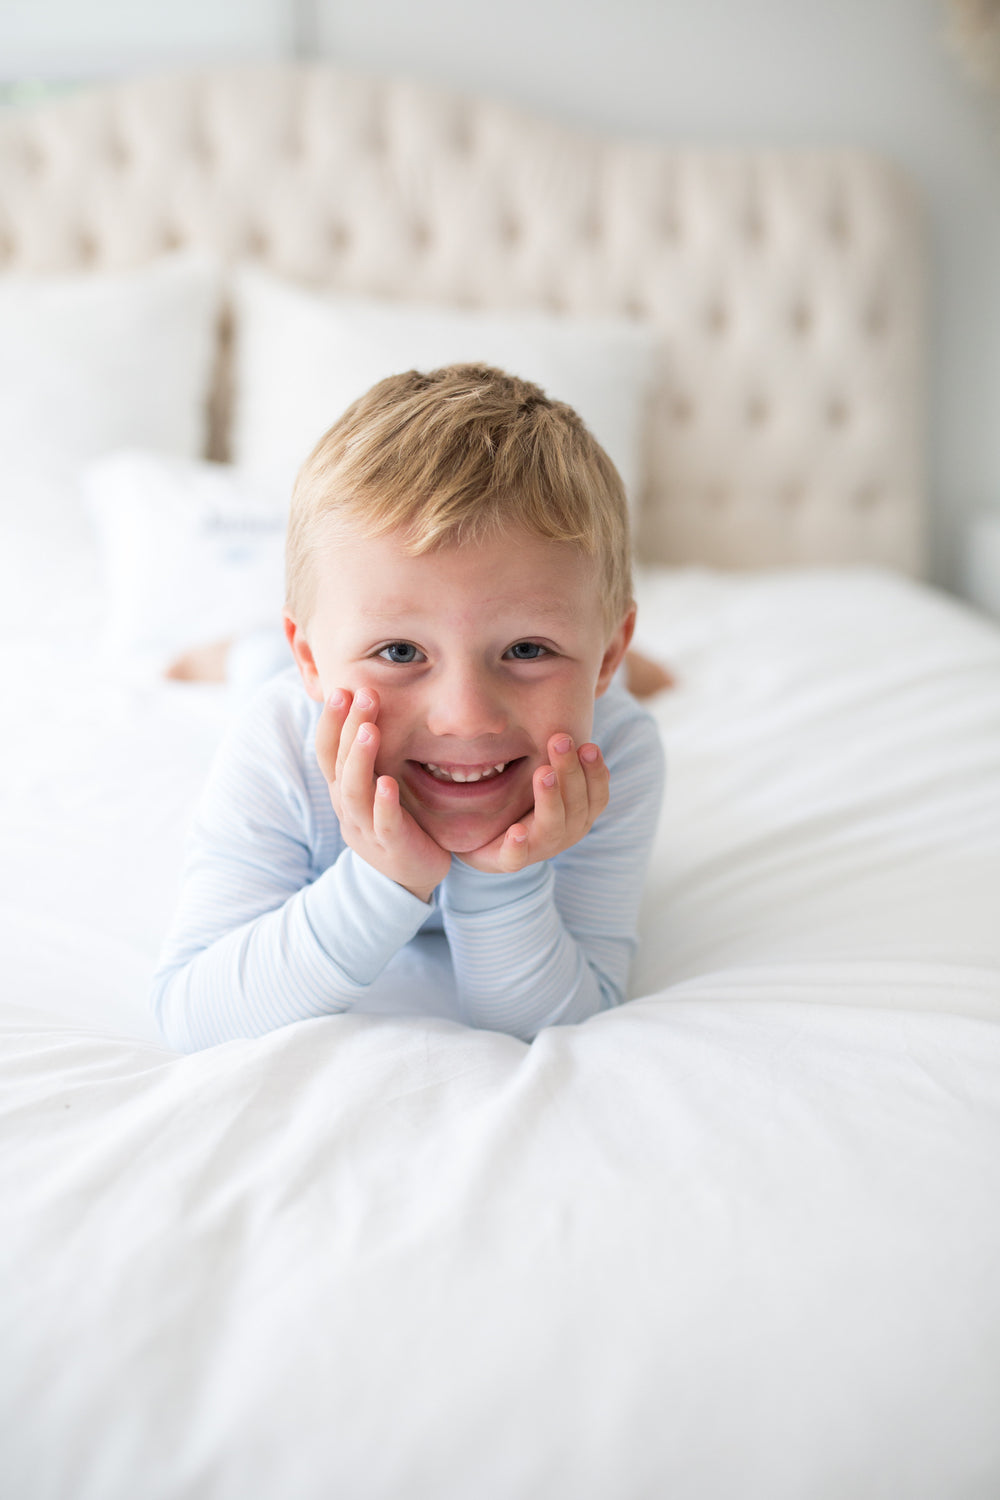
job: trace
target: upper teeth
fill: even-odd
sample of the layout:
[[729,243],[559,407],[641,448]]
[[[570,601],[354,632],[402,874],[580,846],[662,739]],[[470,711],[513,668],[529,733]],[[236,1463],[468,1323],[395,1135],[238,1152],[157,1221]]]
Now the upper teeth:
[[463,783],[468,782],[475,782],[481,779],[487,779],[503,771],[507,763],[501,762],[481,770],[475,769],[448,771],[433,763],[425,763],[427,770],[440,779]]

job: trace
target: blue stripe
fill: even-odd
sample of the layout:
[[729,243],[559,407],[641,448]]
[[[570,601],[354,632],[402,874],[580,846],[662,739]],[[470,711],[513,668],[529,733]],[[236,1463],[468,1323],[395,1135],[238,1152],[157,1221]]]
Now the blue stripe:
[[[663,755],[655,723],[616,682],[596,705],[594,731],[612,776],[610,806],[582,841],[556,859],[510,876],[483,876],[455,858],[432,909],[346,849],[312,748],[318,707],[305,696],[294,668],[269,682],[233,725],[217,756],[190,834],[180,902],[152,987],[153,1008],[168,1043],[187,1051],[269,1031],[302,1019],[372,1008],[458,1015],[469,1024],[530,1039],[545,1025],[576,1022],[623,1001],[635,946],[637,911],[663,791]],[[444,929],[451,968],[401,964],[400,957],[421,932]]]

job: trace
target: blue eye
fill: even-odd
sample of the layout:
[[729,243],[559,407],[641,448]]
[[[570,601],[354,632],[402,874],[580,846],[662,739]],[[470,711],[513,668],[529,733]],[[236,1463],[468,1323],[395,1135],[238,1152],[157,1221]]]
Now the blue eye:
[[516,661],[535,661],[548,654],[547,648],[536,642],[522,641],[511,646],[506,654]]
[[377,655],[395,664],[412,664],[422,655],[412,643],[404,642],[393,642],[381,650]]

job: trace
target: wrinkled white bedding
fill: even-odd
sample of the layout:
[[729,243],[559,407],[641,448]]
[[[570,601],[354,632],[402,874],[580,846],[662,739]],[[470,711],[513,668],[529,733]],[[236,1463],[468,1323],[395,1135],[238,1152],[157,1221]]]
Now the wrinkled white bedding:
[[680,683],[654,705],[668,745],[668,796],[649,881],[632,1003],[579,1027],[545,1031],[532,1045],[440,1021],[340,1016],[183,1058],[162,1047],[144,1009],[145,986],[174,897],[185,823],[228,709],[222,690],[113,679],[81,641],[0,647],[4,718],[0,811],[3,969],[0,1051],[0,1493],[22,1500],[397,1500],[647,1500],[924,1500],[996,1500],[1000,1480],[1000,632],[939,596],[876,572],[748,577],[658,573],[642,580],[640,643],[673,665]]

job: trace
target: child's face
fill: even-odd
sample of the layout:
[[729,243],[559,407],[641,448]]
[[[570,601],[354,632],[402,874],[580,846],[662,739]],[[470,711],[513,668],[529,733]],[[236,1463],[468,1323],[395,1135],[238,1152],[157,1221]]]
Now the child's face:
[[353,532],[335,537],[317,558],[318,584],[313,614],[303,627],[288,619],[288,636],[310,697],[323,702],[337,689],[377,691],[381,742],[375,772],[398,780],[402,804],[426,832],[446,850],[463,854],[488,843],[533,808],[532,771],[548,761],[547,740],[560,731],[571,735],[577,748],[591,736],[595,698],[605,690],[629,643],[634,610],[610,634],[605,624],[595,561],[573,544],[550,542],[519,529],[482,543],[452,544],[416,557],[405,551],[396,533],[376,538]]

